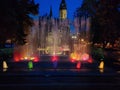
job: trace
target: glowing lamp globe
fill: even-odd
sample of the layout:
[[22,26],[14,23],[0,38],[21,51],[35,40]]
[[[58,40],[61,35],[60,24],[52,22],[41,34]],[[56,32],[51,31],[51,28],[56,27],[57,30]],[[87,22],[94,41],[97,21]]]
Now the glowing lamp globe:
[[82,60],[85,61],[89,59],[89,54],[86,53],[82,55]]

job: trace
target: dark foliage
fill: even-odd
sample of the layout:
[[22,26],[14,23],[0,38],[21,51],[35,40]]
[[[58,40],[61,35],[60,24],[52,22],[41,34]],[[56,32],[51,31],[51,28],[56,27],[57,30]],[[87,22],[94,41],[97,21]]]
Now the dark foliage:
[[76,12],[78,17],[80,17],[86,15],[85,12],[91,17],[91,29],[92,39],[94,43],[101,43],[106,44],[108,42],[112,43],[113,44],[114,44],[116,39],[117,41],[120,37],[120,33],[119,29],[120,23],[119,24],[120,20],[120,0],[83,0],[83,4],[82,5]]
[[11,39],[14,43],[22,45],[25,44],[25,38],[27,35],[27,33],[26,33],[33,24],[33,21],[31,17],[30,16],[31,14],[34,15],[38,14],[38,4],[36,4],[35,5],[34,0],[0,0],[0,43],[4,43],[7,39]]

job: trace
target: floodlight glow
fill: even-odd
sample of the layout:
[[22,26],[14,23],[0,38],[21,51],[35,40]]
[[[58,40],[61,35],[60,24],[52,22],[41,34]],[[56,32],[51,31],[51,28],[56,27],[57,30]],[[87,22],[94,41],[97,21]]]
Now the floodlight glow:
[[76,66],[77,69],[80,69],[81,67],[81,62],[78,62]]
[[28,63],[28,68],[31,69],[33,68],[33,63],[34,62],[30,61]]
[[52,62],[53,62],[58,60],[58,56],[52,56]]
[[86,61],[87,60],[89,59],[89,55],[86,53],[85,52],[82,56],[82,60]]
[[8,67],[7,62],[5,61],[3,61],[3,69],[7,69]]
[[100,70],[101,69],[104,69],[104,62],[102,60],[99,65]]
[[39,58],[38,57],[34,57],[33,61],[36,62],[40,61],[39,60]]

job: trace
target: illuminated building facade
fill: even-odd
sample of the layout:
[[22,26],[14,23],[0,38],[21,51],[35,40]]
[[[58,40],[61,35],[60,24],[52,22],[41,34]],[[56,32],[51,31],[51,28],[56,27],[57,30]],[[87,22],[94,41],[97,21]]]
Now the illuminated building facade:
[[65,51],[69,51],[70,31],[69,24],[69,20],[67,18],[67,10],[65,0],[62,0],[62,1],[60,5],[60,17],[58,18],[54,18],[52,15],[52,7],[50,7],[50,11],[49,15],[45,16],[41,16],[39,19],[39,35],[36,35],[39,37],[38,41],[39,39],[39,44],[38,46],[40,51],[44,50],[42,51],[45,51],[42,53],[53,54],[64,54]]

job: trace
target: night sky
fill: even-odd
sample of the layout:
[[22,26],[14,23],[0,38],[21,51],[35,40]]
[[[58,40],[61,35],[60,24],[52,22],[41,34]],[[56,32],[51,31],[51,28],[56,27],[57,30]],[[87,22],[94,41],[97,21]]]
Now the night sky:
[[[52,6],[53,16],[55,17],[59,17],[59,6],[62,0],[35,0],[36,3],[39,3],[39,15],[41,16],[47,14],[49,14],[50,8],[50,6]],[[68,12],[67,16],[68,14],[68,19],[73,20],[73,16],[76,9],[77,8],[81,6],[82,0],[65,0],[67,5],[67,14]]]

